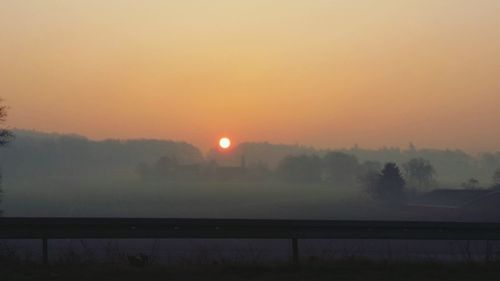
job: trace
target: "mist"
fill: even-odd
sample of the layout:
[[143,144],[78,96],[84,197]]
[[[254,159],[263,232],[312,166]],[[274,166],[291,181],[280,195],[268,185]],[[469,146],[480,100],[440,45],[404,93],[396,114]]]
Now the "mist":
[[[485,153],[475,156],[459,150],[420,149],[411,144],[406,149],[388,148],[373,150],[355,147],[347,149],[325,150],[306,146],[266,143],[241,143],[229,151],[221,151],[215,148],[205,152],[186,142],[155,140],[113,140],[95,141],[82,136],[15,130],[15,140],[0,152],[3,177],[3,200],[0,206],[6,216],[143,217],[260,218],[345,219],[373,219],[382,220],[421,219],[420,213],[408,208],[429,194],[446,190],[466,191],[471,193],[468,201],[494,189],[494,172],[500,168],[500,153]],[[386,163],[395,163],[405,181],[405,198],[391,203],[370,187],[369,177],[380,173]],[[429,177],[417,182],[409,173],[408,166],[412,159],[420,159],[432,168]],[[438,210],[434,219],[457,219],[452,216],[442,216]]]

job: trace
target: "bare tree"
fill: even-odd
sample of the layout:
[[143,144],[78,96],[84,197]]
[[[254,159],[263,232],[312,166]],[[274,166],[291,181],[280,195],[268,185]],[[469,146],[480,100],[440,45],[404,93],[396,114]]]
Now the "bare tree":
[[[9,130],[4,128],[0,128],[0,146],[4,146],[9,143],[13,139],[13,135],[11,131]],[[7,115],[7,106],[3,105],[0,105],[0,124],[2,124],[5,122]],[[1,102],[2,102],[1,98],[0,101]]]
[[[0,128],[0,147],[3,146],[7,145],[13,139],[13,135],[11,131],[7,129],[3,128]],[[7,107],[4,105],[0,105],[0,124],[2,124],[5,122],[7,115]],[[2,198],[1,197],[3,193],[2,189],[1,188],[1,182],[2,176],[0,170],[0,203]],[[0,215],[2,215],[2,211],[0,209]],[[0,101],[1,103],[1,98]]]
[[434,168],[429,161],[422,158],[414,158],[402,165],[405,172],[405,175],[409,185],[414,191],[419,190],[429,189],[433,185],[434,181],[434,177],[436,173]]

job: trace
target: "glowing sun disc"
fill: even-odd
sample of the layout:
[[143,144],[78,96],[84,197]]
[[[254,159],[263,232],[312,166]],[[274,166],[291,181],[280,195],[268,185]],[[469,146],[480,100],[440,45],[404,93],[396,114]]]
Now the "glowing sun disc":
[[219,144],[220,148],[225,149],[226,149],[230,148],[231,144],[231,140],[229,138],[225,137],[219,140]]

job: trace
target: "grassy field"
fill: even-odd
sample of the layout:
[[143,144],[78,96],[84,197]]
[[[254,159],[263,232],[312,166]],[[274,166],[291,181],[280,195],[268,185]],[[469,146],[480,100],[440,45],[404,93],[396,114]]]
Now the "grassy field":
[[221,280],[244,280],[307,281],[337,280],[364,281],[447,281],[498,281],[500,277],[500,264],[450,264],[428,263],[393,263],[361,261],[340,261],[335,263],[325,264],[307,264],[298,268],[287,265],[254,266],[250,265],[221,265],[201,266],[169,267],[151,266],[143,268],[134,268],[122,265],[81,265],[77,266],[59,265],[48,267],[30,264],[16,264],[4,265],[0,267],[0,276],[3,281],[45,280],[68,280],[81,281],[85,280],[102,281],[162,280],[179,281],[188,280],[192,281]]
[[278,182],[191,182],[149,183],[131,179],[116,181],[56,181],[6,182],[4,186],[5,195],[1,206],[7,216],[68,216],[79,217],[83,216],[106,217],[160,217],[263,218],[324,219],[367,219],[382,212],[358,187],[346,186],[333,186],[326,184],[287,184]]

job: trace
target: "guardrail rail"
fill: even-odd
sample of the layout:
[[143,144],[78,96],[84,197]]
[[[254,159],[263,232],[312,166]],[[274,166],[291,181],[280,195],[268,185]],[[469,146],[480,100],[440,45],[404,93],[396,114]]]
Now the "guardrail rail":
[[336,221],[314,220],[265,220],[243,219],[168,219],[144,218],[31,218],[0,218],[0,239],[42,239],[42,247],[43,263],[48,264],[48,239],[166,239],[170,238],[207,239],[286,239],[291,241],[292,253],[292,262],[299,263],[299,239],[383,239],[406,240],[500,240],[500,223],[429,222],[381,221]]

